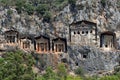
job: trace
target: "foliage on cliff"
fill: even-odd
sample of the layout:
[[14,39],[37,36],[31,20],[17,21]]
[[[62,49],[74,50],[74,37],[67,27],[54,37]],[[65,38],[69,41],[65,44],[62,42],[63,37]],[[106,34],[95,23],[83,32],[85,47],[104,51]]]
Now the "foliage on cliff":
[[100,77],[102,78],[96,77],[84,77],[86,76],[81,77],[84,73],[81,74],[81,70],[80,68],[76,69],[78,70],[77,72],[78,76],[74,76],[68,75],[68,70],[64,64],[59,64],[56,70],[57,71],[52,71],[54,70],[50,67],[49,67],[46,69],[44,74],[42,75],[37,74],[33,73],[32,66],[34,65],[35,61],[31,54],[26,54],[20,51],[16,51],[18,52],[12,52],[4,53],[0,59],[0,67],[1,65],[0,72],[0,80],[119,80],[120,78],[119,74],[120,74],[119,72],[114,74],[115,75]]
[[6,8],[15,7],[17,11],[19,14],[23,13],[27,13],[29,15],[36,14],[42,18],[45,20],[43,21],[50,22],[51,19],[54,14],[55,14],[64,8],[66,5],[71,4],[75,4],[76,0],[13,0],[15,1],[9,0],[0,0],[0,5],[4,6]]
[[25,54],[19,51],[15,52],[10,52],[3,54],[3,55],[0,59],[0,67],[1,65],[0,70],[0,80],[34,80],[35,78],[35,74],[33,72],[32,67],[34,63],[34,60],[30,54]]

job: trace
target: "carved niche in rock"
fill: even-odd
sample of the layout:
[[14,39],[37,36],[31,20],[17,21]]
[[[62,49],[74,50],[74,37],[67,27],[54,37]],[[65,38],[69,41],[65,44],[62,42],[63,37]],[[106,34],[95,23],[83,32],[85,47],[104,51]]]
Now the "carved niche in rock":
[[25,36],[24,36],[20,38],[20,47],[25,50],[33,50],[34,49],[34,45],[32,41],[32,38]]
[[97,28],[95,23],[87,21],[81,21],[77,22],[70,24],[70,40],[71,44],[80,45],[92,45],[96,44],[97,40]]
[[8,44],[13,44],[18,43],[18,38],[19,32],[14,30],[10,30],[5,32],[4,33],[5,39]]
[[53,51],[59,53],[63,52],[67,52],[67,43],[66,39],[62,38],[55,38],[57,39],[53,39],[52,42],[53,47]]
[[106,31],[106,32],[101,33],[100,38],[100,47],[104,48],[105,49],[111,49],[116,48],[116,34],[115,33],[110,31]]
[[35,41],[36,45],[35,43],[36,47],[36,51],[39,53],[45,53],[50,51],[50,41],[49,37],[48,37],[41,35],[35,38]]

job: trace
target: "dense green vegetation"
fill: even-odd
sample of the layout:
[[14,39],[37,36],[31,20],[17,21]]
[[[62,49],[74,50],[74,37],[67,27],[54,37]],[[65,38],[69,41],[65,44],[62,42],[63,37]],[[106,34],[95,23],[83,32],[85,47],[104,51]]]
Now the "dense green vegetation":
[[104,8],[106,4],[106,0],[101,0],[101,3]]
[[31,54],[27,54],[20,51],[16,51],[18,52],[12,52],[4,53],[0,59],[0,67],[1,65],[0,72],[0,80],[72,80],[73,77],[76,80],[80,80],[80,77],[78,77],[66,76],[68,75],[67,73],[67,69],[66,69],[64,64],[59,64],[57,68],[57,71],[53,71],[51,67],[49,67],[46,69],[46,73],[42,75],[38,75],[34,73],[33,74],[32,66],[34,65],[35,61]]
[[1,58],[0,56],[0,80],[72,80],[74,78],[76,80],[80,80],[80,77],[76,77],[68,76],[67,71],[67,70],[64,64],[59,64],[57,67],[56,71],[52,71],[54,70],[50,67],[49,66],[46,70],[46,73],[42,74],[44,75],[39,75],[34,73],[32,68],[35,62],[35,61],[31,54],[20,52],[22,51],[17,51],[15,52],[8,52],[3,54]]
[[67,70],[68,69],[66,69],[64,64],[59,64],[56,71],[53,71],[51,67],[49,67],[46,69],[46,73],[41,76],[39,76],[38,75],[37,80],[81,80],[83,79],[78,76],[72,76],[68,75]]
[[72,76],[68,74],[67,74],[65,66],[62,64],[60,64],[58,70],[57,68],[57,72],[53,71],[51,67],[49,67],[46,69],[46,73],[44,75],[40,76],[37,77],[37,80],[120,80],[120,74],[118,71],[117,74],[112,74],[114,75],[100,77],[96,76],[90,77],[85,77],[84,74],[81,74],[83,70],[81,70],[81,68],[76,69],[80,71],[77,71],[77,74],[79,75],[73,76]]
[[58,12],[64,8],[68,3],[71,4],[75,4],[76,0],[13,0],[15,1],[11,0],[0,0],[0,5],[5,6],[3,7],[9,8],[10,6],[14,6],[19,14],[24,13],[28,13],[26,14],[31,15],[35,13],[36,14],[42,18],[43,18],[43,21],[50,22],[52,17],[54,14],[55,13],[58,11]]
[[20,51],[16,51],[18,52],[12,52],[4,53],[2,57],[0,59],[0,80],[34,80],[35,78],[35,74],[33,72],[32,67],[35,61],[34,60],[30,54],[25,54]]
[[56,70],[53,70],[52,67],[48,67],[45,71],[45,73],[41,75],[33,72],[33,68],[32,68],[35,63],[35,60],[31,54],[20,52],[22,51],[17,51],[15,52],[8,52],[3,54],[1,58],[0,56],[0,80],[120,80],[120,71],[119,67],[114,70],[116,71],[113,75],[109,76],[97,77],[98,76],[89,77],[85,77],[84,74],[84,70],[83,72],[82,68],[79,68],[75,70],[76,76],[72,76],[68,74],[68,70],[65,65],[66,64],[62,63],[57,66],[56,65]]

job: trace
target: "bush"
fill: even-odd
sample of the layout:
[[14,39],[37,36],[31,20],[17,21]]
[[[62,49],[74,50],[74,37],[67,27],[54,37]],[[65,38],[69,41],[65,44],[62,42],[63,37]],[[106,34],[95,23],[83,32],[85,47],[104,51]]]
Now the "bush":
[[55,71],[54,73],[51,67],[49,67],[46,69],[46,73],[43,75],[43,79],[46,80],[56,80],[57,78]]
[[90,77],[84,77],[83,80],[98,80],[98,77],[97,76],[94,76]]
[[115,74],[120,80],[120,72],[119,72]]
[[120,72],[120,66],[116,66],[114,69],[114,71],[115,73]]
[[101,3],[105,3],[106,0],[101,0]]
[[51,18],[51,13],[47,11],[47,13],[46,11],[44,15],[43,16],[43,21],[46,22],[50,22]]
[[67,70],[64,64],[62,63],[58,65],[57,69],[57,73],[58,77],[62,80],[67,80]]
[[37,80],[45,80],[43,76],[41,74],[40,76],[38,75],[36,79]]
[[26,3],[24,7],[26,12],[30,15],[34,13],[34,6],[32,4],[28,3],[27,4]]
[[7,12],[8,15],[10,15],[14,12],[13,11],[9,9]]
[[84,72],[82,68],[80,67],[75,70],[75,74],[79,75],[80,76],[84,76]]
[[68,0],[68,3],[71,4],[75,4],[76,2],[76,0]]
[[32,67],[34,64],[34,58],[33,60],[32,55],[23,53],[20,51],[16,51],[18,52],[12,52],[4,53],[2,57],[4,59],[0,60],[0,80],[35,80],[35,74],[33,72]]
[[101,80],[118,80],[120,79],[116,76],[105,76],[101,78],[99,79]]
[[106,4],[106,0],[101,0],[101,3],[104,8]]
[[47,10],[48,12],[48,8],[49,9],[47,4],[39,4],[36,9],[37,13],[43,15],[44,15]]
[[10,0],[1,0],[0,2],[3,6],[7,7],[12,5],[14,3]]
[[61,3],[65,1],[66,0],[55,0],[60,3]]
[[82,80],[82,78],[78,76],[74,76],[68,75],[67,78],[67,80]]
[[54,9],[58,11],[62,10],[68,3],[68,0],[57,0],[53,2]]
[[17,0],[15,6],[16,4],[16,10],[19,12],[17,13],[21,13],[22,12],[26,2],[25,0]]

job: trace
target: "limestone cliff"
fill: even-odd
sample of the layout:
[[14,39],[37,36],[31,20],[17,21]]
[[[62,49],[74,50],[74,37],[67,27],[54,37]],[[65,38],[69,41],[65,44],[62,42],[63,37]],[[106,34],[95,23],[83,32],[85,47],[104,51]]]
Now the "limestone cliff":
[[[77,0],[76,3],[77,4],[69,4],[65,6],[62,10],[52,15],[53,19],[52,22],[48,23],[47,22],[43,22],[43,18],[40,18],[37,14],[29,15],[25,13],[18,14],[17,10],[13,7],[6,7],[0,6],[0,33],[2,37],[3,35],[3,34],[6,30],[10,29],[14,29],[18,31],[19,33],[24,34],[31,34],[36,35],[43,34],[47,34],[51,37],[59,36],[60,37],[67,38],[68,43],[69,41],[69,26],[71,23],[84,20],[96,23],[97,24],[97,28],[98,36],[96,37],[99,37],[101,32],[106,31],[114,31],[117,35],[118,49],[120,45],[120,33],[119,35],[120,27],[120,1],[118,0]],[[100,70],[107,71],[113,70],[116,65],[118,65],[118,63],[117,59],[120,54],[120,52],[117,50],[105,52],[100,50],[98,44],[97,48],[94,46],[73,46],[69,44],[68,45],[68,58],[67,56],[68,63],[72,70],[79,66],[84,68],[85,71],[90,72],[96,73],[98,71],[102,71]],[[12,13],[9,13],[9,10],[12,10]],[[97,42],[99,45],[100,40],[98,40]]]

